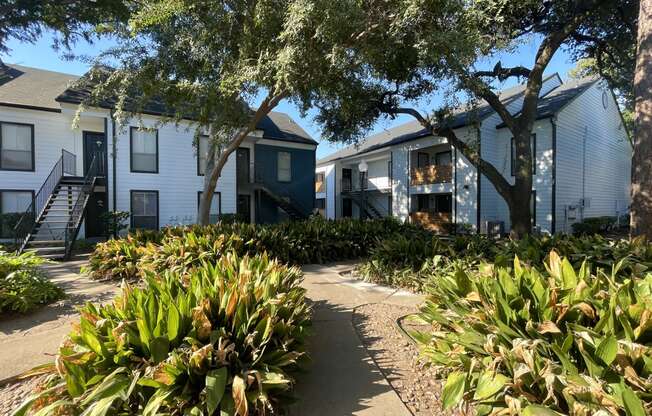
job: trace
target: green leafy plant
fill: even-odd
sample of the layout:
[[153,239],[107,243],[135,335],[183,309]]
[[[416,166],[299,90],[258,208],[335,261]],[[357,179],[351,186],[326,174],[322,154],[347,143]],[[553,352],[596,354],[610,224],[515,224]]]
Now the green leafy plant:
[[2,251],[0,246],[0,313],[11,311],[25,313],[39,306],[51,303],[64,297],[64,291],[48,280],[44,272],[37,267],[46,261],[30,252],[23,253],[19,255]]
[[199,415],[246,415],[273,412],[288,398],[293,382],[291,374],[304,354],[304,340],[309,322],[309,309],[305,302],[304,291],[300,286],[301,274],[298,269],[285,266],[264,256],[241,257],[228,253],[213,264],[206,263],[183,276],[169,271],[161,275],[146,272],[144,288],[134,288],[123,282],[122,293],[111,304],[98,307],[89,304],[82,308],[80,322],[62,345],[54,364],[39,368],[40,372],[53,373],[43,391],[29,399],[13,414],[21,416],[37,409],[44,414],[59,412],[90,415],[121,414],[151,415],[160,414]]
[[109,211],[101,214],[100,219],[104,226],[105,231],[108,236],[118,236],[122,231],[126,230],[128,226],[129,220],[131,214],[126,211]]
[[475,271],[459,267],[441,278],[430,282],[429,297],[418,318],[432,325],[432,332],[415,334],[424,354],[446,381],[442,398],[444,407],[448,409],[462,401],[474,404],[478,414],[571,415],[617,414],[642,416],[652,410],[652,276],[623,278],[618,274],[623,262],[615,265],[610,272],[600,271],[592,274],[586,262],[578,269],[552,251],[543,271],[524,265],[516,256],[511,269],[485,264]]

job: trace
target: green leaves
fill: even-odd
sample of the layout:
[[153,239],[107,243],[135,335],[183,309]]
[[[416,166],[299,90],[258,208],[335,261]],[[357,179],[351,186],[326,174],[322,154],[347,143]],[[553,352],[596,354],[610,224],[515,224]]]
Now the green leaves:
[[208,415],[212,415],[218,407],[224,394],[227,382],[228,372],[226,366],[219,369],[209,371],[206,376],[206,381],[207,403]]
[[444,410],[449,409],[461,402],[465,390],[466,374],[461,372],[451,372],[448,376],[442,392],[442,403]]
[[478,379],[473,399],[480,401],[488,399],[492,397],[504,388],[509,379],[502,374],[489,371],[482,373]]
[[601,360],[604,365],[609,365],[613,362],[616,357],[618,350],[618,346],[616,336],[610,335],[605,338],[601,340],[596,350],[595,355]]

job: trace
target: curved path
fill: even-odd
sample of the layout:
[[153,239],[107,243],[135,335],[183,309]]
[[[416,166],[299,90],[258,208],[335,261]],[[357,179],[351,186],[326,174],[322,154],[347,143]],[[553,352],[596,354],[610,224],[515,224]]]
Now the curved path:
[[341,277],[339,272],[350,269],[352,264],[311,265],[303,267],[305,277],[303,285],[307,290],[307,296],[313,304],[313,334],[310,340],[309,351],[312,360],[308,372],[299,376],[297,381],[296,396],[300,399],[290,410],[291,415],[331,416],[350,415],[396,416],[411,415],[404,404],[367,353],[352,324],[353,308],[370,303],[385,303],[416,307],[424,299],[413,294]]

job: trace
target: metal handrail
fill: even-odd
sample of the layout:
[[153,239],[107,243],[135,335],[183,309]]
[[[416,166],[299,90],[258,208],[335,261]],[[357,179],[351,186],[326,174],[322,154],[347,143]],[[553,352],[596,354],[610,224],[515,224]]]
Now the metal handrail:
[[65,257],[68,259],[72,250],[72,246],[75,240],[84,215],[86,203],[92,192],[97,174],[98,165],[96,156],[94,156],[90,164],[87,172],[81,185],[81,188],[76,201],[70,213],[68,222],[65,231]]
[[253,175],[254,179],[254,183],[259,185],[265,188],[268,193],[273,193],[278,197],[284,199],[288,203],[296,207],[308,216],[311,213],[313,208],[309,208],[300,202],[290,196],[288,192],[279,192],[279,190],[270,187],[269,180],[265,177],[264,172],[262,168],[264,164],[260,162],[254,162],[253,164],[254,170]]
[[42,215],[45,208],[50,200],[52,193],[58,185],[62,177],[66,174],[75,174],[76,168],[76,156],[68,151],[62,149],[61,157],[57,161],[41,187],[35,195],[31,203],[17,222],[14,228],[14,236],[16,245],[19,246],[19,251],[22,252],[26,244],[28,239]]

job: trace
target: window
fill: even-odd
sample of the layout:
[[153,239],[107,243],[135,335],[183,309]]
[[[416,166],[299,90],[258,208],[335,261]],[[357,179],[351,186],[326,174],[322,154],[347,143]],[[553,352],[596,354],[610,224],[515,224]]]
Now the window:
[[158,191],[139,191],[131,190],[131,228],[150,229],[158,229],[159,227]]
[[418,152],[417,155],[417,166],[418,168],[422,168],[426,167],[430,165],[430,157],[428,153]]
[[7,170],[34,171],[34,125],[0,122],[0,169]]
[[278,152],[277,177],[278,182],[289,182],[292,180],[291,169],[291,153],[287,152]]
[[209,137],[203,135],[199,137],[197,152],[197,174],[200,176],[206,175],[205,174],[209,144]]
[[[536,134],[532,134],[530,144],[533,157],[532,164],[532,173],[536,175]],[[511,176],[515,176],[516,156],[515,142],[514,138],[511,138]]]
[[30,190],[5,190],[0,192],[0,238],[14,238],[14,228],[20,218],[29,207],[33,200],[34,196],[34,192]]
[[452,213],[452,194],[439,194],[435,196],[436,212],[443,213]]
[[442,152],[435,154],[436,165],[441,166],[448,166],[452,164],[452,154],[450,151]]
[[[215,192],[212,199],[211,204],[209,215],[209,223],[213,224],[218,222],[221,214],[221,192]],[[198,211],[203,192],[199,191],[198,194]]]
[[142,173],[158,173],[158,131],[154,130],[142,130],[136,127],[131,127],[130,131],[131,151],[131,171]]
[[317,193],[321,193],[325,192],[325,182],[324,184],[325,178],[325,174],[322,172],[315,174],[315,192]]
[[324,198],[317,198],[319,199],[315,199],[315,208],[318,214],[324,217],[325,217],[326,205],[326,199]]

